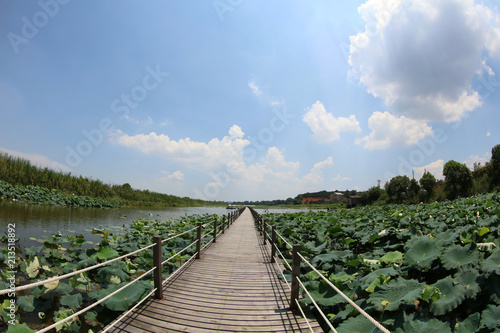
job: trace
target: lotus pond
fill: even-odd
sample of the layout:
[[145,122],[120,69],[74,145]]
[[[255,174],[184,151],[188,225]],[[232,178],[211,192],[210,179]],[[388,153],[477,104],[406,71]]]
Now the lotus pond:
[[[283,214],[266,214],[261,217],[270,220],[268,225],[276,225],[278,232],[291,243],[301,244],[301,253],[333,283],[373,317],[394,333],[500,332],[500,194],[488,194],[449,202],[412,206],[392,205],[380,207],[369,207],[338,211]],[[376,332],[375,327],[332,290],[317,274],[302,264],[301,273],[305,286],[339,332]],[[304,294],[301,303],[316,312],[309,298]],[[281,251],[289,253],[290,249],[280,240]]]
[[[180,219],[167,221],[139,219],[122,228],[93,229],[91,235],[99,237],[100,241],[91,241],[82,233],[63,234],[59,232],[30,239],[39,246],[16,248],[16,285],[21,286],[85,268],[131,252],[151,244],[153,236],[160,236],[164,239],[193,228],[200,222],[208,223],[221,216],[206,214],[180,217]],[[1,322],[0,330],[10,332],[32,332],[69,316],[111,293],[150,269],[153,263],[152,250],[146,250],[135,255],[87,272],[81,273],[67,279],[16,292],[15,317],[16,325],[6,325],[12,319],[9,315],[10,298],[6,295],[0,296]],[[153,288],[152,276],[144,279],[125,289],[84,314],[57,327],[57,331],[80,332],[96,332],[147,294]],[[170,257],[191,243],[196,235],[192,232],[162,244],[162,258]],[[0,252],[0,290],[9,288],[8,280],[11,269],[7,266],[9,255],[7,247],[3,247]],[[164,279],[194,253],[195,247],[178,256],[175,260],[164,265],[163,275]],[[7,244],[7,236],[2,236],[2,242]],[[205,232],[211,228],[209,223]],[[205,244],[210,238],[205,238]]]

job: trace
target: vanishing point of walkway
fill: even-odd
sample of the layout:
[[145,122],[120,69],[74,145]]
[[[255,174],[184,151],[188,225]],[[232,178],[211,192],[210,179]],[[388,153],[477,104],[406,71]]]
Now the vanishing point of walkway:
[[[180,274],[164,287],[164,300],[148,300],[113,328],[112,332],[244,332],[310,332],[305,319],[301,315],[290,311],[288,301],[290,293],[284,282],[279,279],[276,264],[270,264],[269,249],[262,244],[262,239],[258,237],[251,212],[247,208],[238,219],[202,254],[201,259],[195,260]],[[314,332],[322,332],[316,321],[309,319]]]

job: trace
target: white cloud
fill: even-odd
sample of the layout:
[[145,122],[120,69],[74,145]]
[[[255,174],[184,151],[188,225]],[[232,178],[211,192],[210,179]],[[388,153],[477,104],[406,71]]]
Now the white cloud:
[[161,172],[167,175],[165,176],[167,177],[162,177],[161,176],[160,181],[170,182],[171,181],[182,181],[184,178],[184,174],[180,171],[176,171],[170,174],[169,172],[165,171],[162,170]]
[[415,179],[419,180],[423,175],[426,171],[431,173],[437,180],[442,179],[444,179],[443,173],[444,162],[445,164],[444,160],[440,159],[438,160],[433,162],[427,165],[426,165],[419,167],[414,167],[413,169],[415,172]]
[[483,5],[475,4],[473,0],[370,0],[359,7],[359,11],[366,24],[366,31],[350,37],[350,52],[349,63],[352,67],[351,75],[358,77],[372,95],[383,99],[392,112],[412,118],[427,121],[443,121],[447,122],[460,120],[465,113],[473,110],[482,104],[479,94],[472,87],[472,80],[479,73],[494,74],[483,58],[485,49],[493,57],[500,57],[500,24],[499,15]]
[[368,121],[368,125],[371,131],[369,135],[355,140],[356,144],[364,144],[364,148],[370,150],[394,147],[406,147],[414,144],[426,137],[432,135],[432,128],[422,121],[411,119],[404,116],[398,117],[393,115],[388,112],[381,112],[377,111],[372,114]]
[[488,162],[490,161],[491,157],[491,152],[486,152],[488,153],[483,154],[483,156],[476,155],[472,155],[467,158],[463,163],[465,163],[472,172],[474,165],[474,163],[479,163],[483,166]]
[[338,175],[331,180],[336,181],[348,181],[353,179],[349,177],[342,177],[340,174]]
[[239,126],[233,125],[229,131],[229,136],[226,136],[221,139],[215,138],[207,142],[192,141],[189,137],[175,141],[170,139],[168,135],[152,132],[148,134],[140,134],[131,136],[118,130],[110,137],[111,141],[120,145],[138,150],[144,153],[151,154],[157,154],[166,158],[170,158],[179,162],[183,163],[188,167],[196,170],[207,171],[219,168],[229,163],[243,163],[243,149],[251,143],[247,140],[243,138],[244,134]]
[[320,143],[329,143],[339,139],[341,132],[350,131],[361,131],[359,124],[354,115],[352,115],[348,118],[342,117],[335,118],[332,114],[327,112],[323,104],[318,100],[308,111],[303,117],[303,121],[310,127],[313,132],[312,139]]
[[248,86],[249,86],[251,90],[254,95],[259,96],[263,93],[262,92],[255,82],[251,81],[249,83],[248,81]]
[[327,159],[321,162],[316,163],[308,174],[303,177],[302,181],[309,185],[319,185],[323,183],[323,169],[334,165],[332,156],[327,158]]
[[489,137],[491,136],[491,132],[489,131],[487,131],[486,136]]
[[0,148],[0,152],[6,153],[11,156],[21,158],[30,161],[34,165],[44,168],[46,167],[53,170],[67,172],[73,171],[65,165],[58,162],[54,161],[47,157],[39,154],[29,154],[11,150],[2,148]]

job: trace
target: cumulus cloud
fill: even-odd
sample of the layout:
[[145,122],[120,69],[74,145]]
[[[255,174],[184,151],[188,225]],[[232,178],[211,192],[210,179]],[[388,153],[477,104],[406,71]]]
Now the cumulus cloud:
[[478,163],[483,166],[488,162],[490,161],[491,157],[491,153],[489,152],[486,153],[482,155],[484,156],[474,155],[472,155],[467,158],[463,163],[465,163],[471,171],[472,170],[474,169],[474,164],[477,163]]
[[159,178],[162,181],[168,182],[175,181],[182,181],[184,178],[184,174],[180,171],[176,171],[172,173],[167,172],[162,170],[161,173],[165,174],[167,176]]
[[323,183],[323,169],[334,165],[332,157],[328,157],[326,160],[316,163],[310,171],[310,172],[303,177],[302,181],[310,185],[319,185]]
[[418,181],[423,175],[425,171],[429,172],[434,175],[434,176],[437,180],[442,179],[444,179],[443,172],[444,162],[445,164],[444,160],[440,159],[438,160],[433,162],[427,165],[426,165],[419,167],[414,167],[413,169],[415,172],[415,177]]
[[404,116],[398,117],[388,112],[379,112],[377,111],[369,118],[368,123],[371,133],[363,138],[359,138],[355,140],[355,144],[364,144],[364,148],[370,150],[380,149],[394,147],[404,147],[412,145],[418,142],[428,136],[432,135],[432,128],[424,122],[419,120],[410,119]]
[[192,141],[189,137],[178,140],[171,140],[168,135],[152,132],[148,134],[140,134],[131,136],[118,129],[111,137],[111,141],[120,145],[138,150],[144,153],[151,154],[155,154],[181,162],[193,169],[200,170],[204,170],[216,168],[229,163],[242,163],[243,159],[243,149],[251,143],[247,140],[243,138],[244,134],[239,126],[233,125],[229,131],[229,135],[221,139],[215,138],[207,142]]
[[304,115],[303,120],[311,129],[314,134],[310,137],[315,141],[321,143],[329,143],[339,139],[341,132],[350,131],[361,131],[359,124],[354,115],[352,115],[348,118],[342,117],[337,118],[330,113],[327,112],[323,104],[319,101],[311,106],[306,114]]
[[473,89],[472,81],[477,74],[495,75],[483,58],[486,50],[491,57],[500,57],[500,16],[484,5],[475,4],[473,0],[370,0],[359,7],[359,11],[366,24],[366,30],[350,37],[350,52],[349,63],[352,67],[351,74],[358,78],[372,95],[383,99],[391,112],[424,121],[441,121],[448,122],[460,120],[464,114],[480,106],[482,102],[478,92]]

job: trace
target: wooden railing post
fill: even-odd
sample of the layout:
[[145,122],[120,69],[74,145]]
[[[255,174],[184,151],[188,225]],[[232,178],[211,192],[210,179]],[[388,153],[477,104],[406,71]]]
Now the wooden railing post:
[[271,244],[271,263],[273,263],[275,262],[276,248],[276,227],[274,224],[272,227]]
[[198,223],[197,234],[197,238],[196,253],[197,251],[196,259],[200,259],[201,257],[201,243],[202,227],[202,223]]
[[224,234],[225,226],[225,215],[223,215],[222,224],[222,234]]
[[261,236],[262,234],[262,219],[260,216],[258,219],[259,224],[258,225],[260,233]]
[[162,277],[162,273],[161,254],[162,251],[161,246],[161,236],[154,236],[153,239],[154,243],[153,252],[153,263],[155,267],[154,276],[154,287],[156,288],[155,295],[155,299],[163,299]]
[[262,233],[263,235],[264,240],[263,244],[266,245],[266,221],[268,220],[264,220],[263,223]]
[[213,239],[213,243],[216,243],[217,233],[217,218],[215,218],[214,221]]
[[298,279],[300,276],[300,259],[299,255],[301,246],[297,244],[294,244],[292,250],[292,270],[291,291],[290,306],[291,310],[295,310],[299,307],[296,302],[299,296],[299,284]]

